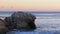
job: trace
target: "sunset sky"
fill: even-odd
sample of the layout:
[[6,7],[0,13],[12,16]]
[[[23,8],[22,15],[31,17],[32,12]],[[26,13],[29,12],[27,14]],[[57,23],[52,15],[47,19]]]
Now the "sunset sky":
[[60,11],[60,0],[0,0],[0,10],[18,10],[27,11],[31,11],[29,10],[34,11]]

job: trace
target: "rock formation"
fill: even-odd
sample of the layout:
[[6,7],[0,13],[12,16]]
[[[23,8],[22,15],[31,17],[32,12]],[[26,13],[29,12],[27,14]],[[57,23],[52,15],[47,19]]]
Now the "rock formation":
[[12,29],[25,30],[29,31],[32,30],[36,29],[35,22],[34,24],[36,17],[35,16],[29,13],[25,12],[14,12],[10,17],[6,17],[5,20],[6,21],[9,28]]
[[0,34],[7,34],[5,33],[9,30],[8,29],[6,25],[6,22],[5,21],[0,19]]

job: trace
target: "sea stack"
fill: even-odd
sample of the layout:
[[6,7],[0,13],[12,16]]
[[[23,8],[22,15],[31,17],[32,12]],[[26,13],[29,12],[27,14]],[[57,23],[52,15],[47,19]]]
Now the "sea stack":
[[7,26],[11,29],[14,29],[15,28],[21,31],[21,30],[26,31],[28,31],[36,29],[36,26],[34,22],[35,22],[36,17],[30,13],[26,12],[14,12],[10,17],[6,17],[5,20],[8,24],[10,26]]

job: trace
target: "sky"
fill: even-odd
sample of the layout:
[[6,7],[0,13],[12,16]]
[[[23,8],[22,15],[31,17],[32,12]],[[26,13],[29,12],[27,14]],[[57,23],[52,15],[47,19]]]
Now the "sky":
[[60,11],[60,0],[0,0],[0,11],[3,10],[16,10],[29,11]]

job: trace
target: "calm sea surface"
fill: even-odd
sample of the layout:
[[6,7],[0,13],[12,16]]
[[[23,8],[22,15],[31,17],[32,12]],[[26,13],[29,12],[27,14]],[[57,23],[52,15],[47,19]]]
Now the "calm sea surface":
[[[35,24],[36,24],[37,29],[35,31],[29,32],[24,32],[14,31],[11,33],[10,31],[10,34],[60,34],[60,12],[31,12],[32,14],[36,16]],[[0,16],[6,16],[6,17],[11,15],[13,12],[0,12]]]

